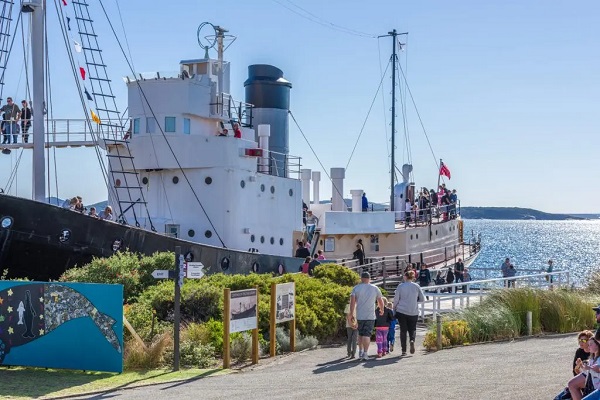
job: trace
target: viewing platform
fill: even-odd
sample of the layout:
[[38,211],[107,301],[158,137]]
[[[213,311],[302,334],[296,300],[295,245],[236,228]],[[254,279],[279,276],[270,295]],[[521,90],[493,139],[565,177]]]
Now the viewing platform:
[[[92,147],[101,145],[103,139],[118,140],[126,140],[127,133],[117,125],[98,125],[94,122],[90,122],[84,119],[50,119],[45,121],[45,148],[88,147]],[[23,143],[23,135],[21,131],[17,136],[17,143],[12,143],[14,135],[10,135],[10,144],[0,144],[0,149],[33,149],[33,126],[28,130],[28,143]]]

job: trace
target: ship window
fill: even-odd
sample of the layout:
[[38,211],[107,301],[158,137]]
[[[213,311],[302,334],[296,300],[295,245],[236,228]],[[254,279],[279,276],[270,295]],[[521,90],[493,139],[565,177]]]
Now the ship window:
[[438,234],[438,230],[435,231],[436,237]]
[[156,122],[154,118],[152,117],[147,117],[146,120],[146,133],[152,134],[155,133],[156,129]]
[[190,119],[188,118],[184,118],[183,121],[183,133],[189,135],[190,133]]
[[280,238],[279,242],[282,247],[284,243],[284,239],[282,238]]
[[245,186],[245,181],[243,180],[240,182],[240,185],[243,189]]
[[133,121],[133,134],[139,134],[140,132],[140,118],[135,118]]
[[418,233],[417,235],[416,233],[416,239],[420,238],[419,237]]
[[146,185],[150,182],[149,181],[148,177],[143,177],[142,179],[142,183],[145,185]]
[[254,262],[252,265],[252,272],[257,273],[259,272],[260,264],[259,266],[258,262]]
[[260,188],[261,192],[264,192],[265,190],[265,185],[263,184],[261,184]]
[[275,241],[274,237],[271,237],[270,240],[270,244],[273,245]]
[[373,252],[378,252],[379,250],[379,235],[371,235],[370,238],[370,251]]
[[212,182],[212,178],[210,177],[206,177],[205,179],[205,183],[208,185],[210,185]]
[[221,259],[220,265],[222,270],[224,271],[228,269],[230,264],[230,262],[229,258],[225,257]]
[[251,242],[254,243],[255,241],[255,236],[253,233],[250,238]]
[[207,238],[211,238],[212,236],[212,232],[210,230],[206,230],[205,233],[205,237]]
[[293,196],[293,189],[289,189],[289,196]]
[[263,236],[261,236],[260,241],[262,243],[266,242],[265,241],[265,237]]
[[175,185],[176,184],[179,182],[179,178],[176,176],[175,175],[172,179],[172,181]]
[[413,240],[413,235],[411,233],[410,239]]
[[195,235],[195,231],[192,229],[191,228],[188,232],[188,236],[190,237],[194,237]]
[[172,133],[176,132],[176,117],[165,117],[165,132]]
[[271,186],[270,190],[273,195],[275,192],[275,187],[273,186]]
[[170,236],[178,239],[180,230],[180,225],[174,224],[166,224],[165,227],[165,232],[167,236]]

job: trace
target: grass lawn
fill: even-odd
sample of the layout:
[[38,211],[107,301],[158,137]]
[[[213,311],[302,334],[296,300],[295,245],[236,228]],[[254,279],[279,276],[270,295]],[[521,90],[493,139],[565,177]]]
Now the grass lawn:
[[13,367],[15,368],[4,368],[0,369],[0,399],[25,399],[40,398],[45,399],[62,396],[79,394],[96,391],[107,391],[150,384],[199,379],[208,376],[230,372],[219,369],[192,369],[175,372],[168,370],[128,371],[121,374],[43,369]]

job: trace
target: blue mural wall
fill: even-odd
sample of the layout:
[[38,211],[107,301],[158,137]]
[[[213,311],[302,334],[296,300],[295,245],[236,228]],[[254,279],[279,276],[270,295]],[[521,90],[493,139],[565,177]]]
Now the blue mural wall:
[[122,372],[123,330],[123,285],[75,283],[23,282],[0,281],[0,365],[28,366],[114,372]]

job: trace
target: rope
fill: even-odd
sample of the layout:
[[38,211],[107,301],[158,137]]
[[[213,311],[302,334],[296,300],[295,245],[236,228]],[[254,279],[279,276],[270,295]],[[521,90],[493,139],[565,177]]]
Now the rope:
[[[3,72],[2,70],[2,75],[0,77],[0,100],[2,99],[4,84],[3,86],[6,69],[15,40],[18,27],[21,20],[21,14],[23,14],[19,12],[19,14],[16,23],[15,29],[14,29],[10,45],[7,51],[5,61],[3,67],[2,65]],[[10,8],[12,9],[12,4]]]
[[[178,167],[191,190],[196,200],[220,242],[223,247],[227,247],[218,232],[190,181],[180,163],[172,147],[169,142],[163,129],[157,118],[155,113],[151,106],[149,101],[138,80],[136,79],[137,86],[140,92],[148,106],[153,118],[157,123],[157,125],[164,139],[169,150],[173,156]],[[99,2],[113,34],[131,72],[135,75],[135,72],[131,63],[116,32],[111,20],[110,19],[105,8],[102,0],[99,1]]]
[[346,170],[347,170],[353,156],[357,147],[358,143],[363,132],[369,117],[374,104],[376,100],[383,83],[385,76],[385,72],[386,74],[390,64],[389,62],[380,81],[376,92],[374,97],[371,103],[366,117],[364,121],[352,151],[346,166]]
[[[381,91],[382,103],[384,120],[386,140],[386,148],[389,159],[390,152],[390,148],[388,132],[387,127],[388,126],[387,119],[387,112],[386,108],[385,101],[384,91]],[[381,60],[380,38],[379,37],[377,42],[378,46],[378,56],[380,75],[381,75],[383,80],[385,75],[384,76]]]

